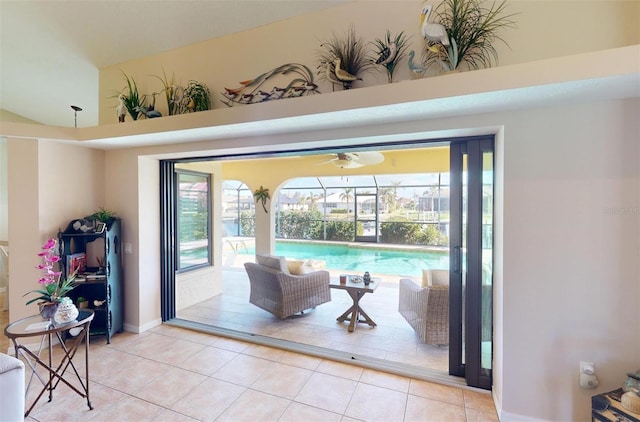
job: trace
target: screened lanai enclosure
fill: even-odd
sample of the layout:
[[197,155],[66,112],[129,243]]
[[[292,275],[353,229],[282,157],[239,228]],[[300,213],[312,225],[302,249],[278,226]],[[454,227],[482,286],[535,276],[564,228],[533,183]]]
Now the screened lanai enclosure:
[[[448,246],[449,208],[449,173],[424,173],[420,174],[407,174],[318,177],[304,177],[291,180],[280,188],[273,199],[275,206],[276,239],[295,239],[442,246]],[[223,182],[223,237],[253,237],[255,225],[254,209],[255,203],[251,192],[245,184],[238,181],[228,180]]]

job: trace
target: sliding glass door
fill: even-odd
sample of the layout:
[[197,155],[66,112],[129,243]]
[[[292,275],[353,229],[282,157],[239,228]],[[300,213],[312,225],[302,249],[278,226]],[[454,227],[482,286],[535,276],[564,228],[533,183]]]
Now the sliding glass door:
[[469,386],[490,389],[492,382],[492,307],[492,257],[493,235],[493,138],[452,142],[450,152],[451,190],[450,247],[450,325],[449,374],[465,377]]

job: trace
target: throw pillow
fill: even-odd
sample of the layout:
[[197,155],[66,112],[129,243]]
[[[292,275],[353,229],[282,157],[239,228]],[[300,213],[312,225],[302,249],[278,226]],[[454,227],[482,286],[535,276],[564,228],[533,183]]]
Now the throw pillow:
[[283,272],[289,274],[285,257],[281,256],[263,255],[256,255],[256,262],[260,265],[266,266]]
[[304,265],[304,261],[298,260],[287,260],[287,267],[290,274],[295,275],[303,275],[305,274],[303,266]]
[[431,270],[431,274],[430,277],[431,281],[431,285],[436,286],[449,286],[449,271],[447,270]]
[[422,278],[421,287],[423,287],[423,288],[428,286],[431,285],[430,274],[430,270],[426,269],[422,269]]

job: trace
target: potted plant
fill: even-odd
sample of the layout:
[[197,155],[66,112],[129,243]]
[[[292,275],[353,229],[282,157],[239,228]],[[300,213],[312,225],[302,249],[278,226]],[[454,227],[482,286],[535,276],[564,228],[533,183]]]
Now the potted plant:
[[103,207],[101,207],[90,215],[85,218],[92,219],[98,222],[103,223],[109,228],[111,221],[116,218],[116,213],[110,210]]
[[127,85],[119,94],[119,97],[131,117],[134,121],[138,119],[142,108],[146,108],[144,96],[140,95],[137,85],[134,79],[129,77],[123,72]]
[[78,308],[82,309],[87,308],[89,303],[87,299],[81,296],[77,298],[77,300]]
[[[478,69],[482,67],[490,67],[499,60],[494,45],[497,40],[508,45],[504,39],[500,37],[499,32],[505,28],[515,28],[515,23],[512,19],[515,14],[505,15],[506,0],[502,0],[499,4],[493,3],[488,8],[483,5],[483,0],[445,0],[434,9],[435,19],[446,31],[448,38],[448,42],[436,41],[428,41],[425,45],[426,66],[437,64],[445,71],[454,71],[464,62],[470,69]],[[426,6],[427,14],[424,18],[423,27],[429,23],[430,6]]]
[[76,287],[75,281],[76,271],[68,275],[65,279],[61,279],[62,272],[54,268],[60,260],[60,256],[56,253],[57,243],[56,239],[50,238],[42,247],[42,251],[37,255],[42,259],[42,263],[35,267],[44,272],[38,282],[43,288],[30,291],[25,294],[36,293],[38,296],[26,302],[26,305],[38,301],[40,312],[43,318],[50,319],[54,316],[66,294]]
[[210,94],[209,90],[206,85],[191,79],[188,83],[184,91],[186,107],[186,112],[190,112],[205,111],[211,109]]

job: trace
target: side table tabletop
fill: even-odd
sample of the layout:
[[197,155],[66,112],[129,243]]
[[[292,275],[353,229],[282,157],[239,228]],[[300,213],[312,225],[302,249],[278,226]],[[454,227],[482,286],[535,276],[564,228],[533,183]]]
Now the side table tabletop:
[[[50,402],[53,398],[53,392],[61,381],[83,398],[86,397],[89,409],[93,409],[89,396],[89,328],[94,316],[93,310],[79,310],[78,318],[70,323],[58,324],[43,320],[40,314],[24,318],[7,325],[4,330],[4,334],[13,342],[16,358],[24,357],[25,362],[32,370],[25,392],[26,396],[35,375],[44,386],[34,401],[24,414],[26,418],[47,390]],[[83,339],[85,344],[85,374],[84,381],[72,361]],[[19,343],[18,339],[41,336],[39,348],[36,354],[24,345]],[[58,339],[64,355],[59,363],[54,367],[52,356],[53,352],[52,341],[54,337]],[[63,376],[70,366],[80,384],[80,390],[68,382]],[[70,342],[66,344],[63,337],[63,331],[75,329]],[[36,373],[37,366],[44,368],[48,374],[48,378]],[[40,359],[46,341],[48,352],[48,360]]]
[[622,406],[621,401],[621,397],[624,392],[622,388],[618,388],[618,389],[592,396],[592,421],[611,422],[640,422],[640,414],[631,411]]
[[[346,320],[350,321],[348,328],[348,332],[353,332],[357,322],[366,323],[373,327],[378,326],[366,313],[359,304],[362,297],[367,293],[373,293],[381,282],[381,278],[373,277],[371,279],[371,284],[365,285],[363,281],[356,282],[352,281],[352,278],[357,276],[347,275],[346,283],[342,283],[337,279],[332,278],[330,282],[330,288],[346,290],[352,299],[354,304],[337,319],[337,321],[342,322]],[[364,319],[360,319],[361,315]]]

